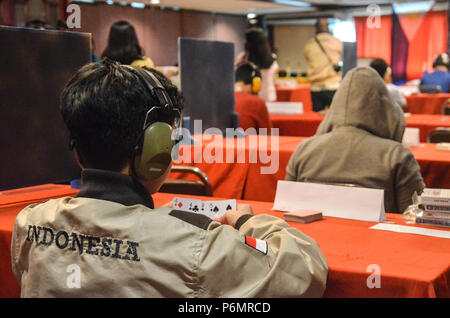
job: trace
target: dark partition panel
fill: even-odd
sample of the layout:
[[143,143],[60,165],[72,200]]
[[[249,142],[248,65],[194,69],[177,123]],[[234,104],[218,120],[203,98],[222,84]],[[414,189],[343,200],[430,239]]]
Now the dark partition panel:
[[355,42],[343,42],[343,61],[342,78],[345,77],[346,73],[357,66],[357,43]]
[[195,119],[202,119],[203,130],[212,127],[218,128],[223,131],[227,128],[237,128],[238,124],[238,120],[234,111],[235,107],[234,92],[234,44],[230,42],[211,41],[186,38],[179,38],[179,56],[181,87],[185,102],[185,107],[184,116],[191,116],[191,129]]
[[90,61],[90,34],[17,28],[0,27],[0,183],[0,189],[16,188],[31,185],[55,182],[65,182],[78,177],[80,172],[68,147],[69,137],[59,111],[59,98],[65,84],[78,68]]

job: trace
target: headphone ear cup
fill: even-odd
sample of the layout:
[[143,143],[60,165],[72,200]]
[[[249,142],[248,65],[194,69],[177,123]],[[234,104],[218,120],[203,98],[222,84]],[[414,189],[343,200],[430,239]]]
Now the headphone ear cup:
[[144,132],[142,151],[140,158],[136,159],[135,168],[135,172],[138,178],[148,181],[154,180],[162,176],[168,169],[172,161],[171,152],[175,143],[172,139],[172,128],[169,124],[161,122],[155,122],[148,127]]
[[259,92],[261,89],[261,78],[258,76],[254,76],[252,80],[252,92],[255,94],[259,93]]

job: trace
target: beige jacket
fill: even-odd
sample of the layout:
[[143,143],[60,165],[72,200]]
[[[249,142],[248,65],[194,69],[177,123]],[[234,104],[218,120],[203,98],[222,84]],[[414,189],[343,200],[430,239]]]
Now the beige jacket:
[[[86,197],[67,197],[29,206],[19,213],[15,222],[11,249],[13,272],[21,286],[21,297],[320,297],[324,291],[327,277],[327,263],[317,244],[310,238],[278,218],[267,215],[258,215],[245,220],[238,230],[228,225],[222,225],[202,215],[174,210],[163,207],[151,209],[141,204],[127,206],[116,202]],[[263,247],[267,244],[267,251],[256,249],[245,243],[245,236],[260,239]],[[74,287],[74,270],[78,265],[80,275],[79,288]]]
[[420,168],[410,150],[401,144],[402,137],[405,129],[405,121],[403,111],[392,99],[383,81],[373,69],[366,67],[359,67],[349,72],[344,79],[334,98],[329,111],[317,130],[316,135],[302,142],[291,157],[287,169],[286,179],[294,181],[313,181],[331,183],[351,183],[370,188],[384,189],[385,205],[385,211],[393,213],[403,212],[412,202],[412,195],[416,191],[420,194],[425,187],[420,172]]
[[[334,70],[332,65],[327,57],[316,42],[314,38],[310,38],[306,44],[304,50],[304,54],[308,65],[307,68],[307,76],[313,91],[317,88],[321,88],[333,90],[337,89],[338,85],[341,80],[341,73],[336,73]],[[316,35],[318,39],[327,53],[333,64],[338,64],[342,59],[342,48],[343,50],[342,42],[329,33],[323,32]]]

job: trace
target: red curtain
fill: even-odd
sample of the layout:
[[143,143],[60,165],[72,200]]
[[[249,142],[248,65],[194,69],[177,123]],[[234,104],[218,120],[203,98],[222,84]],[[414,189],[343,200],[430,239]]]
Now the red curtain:
[[380,16],[380,27],[370,28],[367,24],[367,17],[354,17],[356,31],[357,49],[358,57],[369,58],[383,58],[389,65],[391,58],[391,39],[392,19],[390,15]]
[[3,25],[11,26],[15,26],[16,24],[15,7],[14,0],[3,0],[0,4],[2,6],[3,20]]
[[[407,79],[410,80],[420,78],[423,74],[425,70],[431,71],[434,58],[441,53],[446,52],[447,48],[447,35],[448,31],[447,18],[447,11],[431,11],[427,13],[409,14],[399,15],[400,22],[409,42],[409,47],[407,59]],[[369,28],[367,25],[367,17],[355,17],[355,22],[358,57],[369,58],[381,58],[390,63],[391,59],[391,39],[392,19],[391,15],[380,16],[380,28]]]
[[[409,40],[409,46],[407,68],[407,76],[408,80],[419,78],[422,76],[425,70],[432,71],[432,65],[436,56],[447,51],[447,35],[448,31],[447,22],[447,11],[437,11],[435,12],[428,12],[421,20],[415,34]],[[402,16],[401,21],[403,28],[408,28],[408,24],[412,19],[405,23]]]

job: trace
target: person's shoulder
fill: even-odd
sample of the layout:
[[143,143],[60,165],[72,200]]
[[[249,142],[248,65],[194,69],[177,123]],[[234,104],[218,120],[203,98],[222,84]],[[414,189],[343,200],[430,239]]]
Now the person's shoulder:
[[140,59],[134,60],[131,64],[131,66],[138,67],[142,67],[153,68],[154,66],[154,64],[152,60],[146,56],[142,56],[142,58]]
[[25,225],[31,222],[36,222],[48,218],[52,218],[52,216],[57,209],[60,204],[63,204],[73,198],[69,197],[61,197],[63,198],[50,199],[42,202],[36,203],[31,204],[22,209],[16,217],[16,224],[21,225]]

